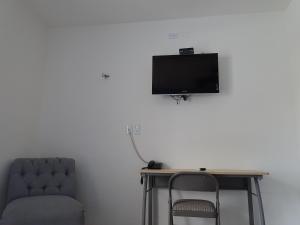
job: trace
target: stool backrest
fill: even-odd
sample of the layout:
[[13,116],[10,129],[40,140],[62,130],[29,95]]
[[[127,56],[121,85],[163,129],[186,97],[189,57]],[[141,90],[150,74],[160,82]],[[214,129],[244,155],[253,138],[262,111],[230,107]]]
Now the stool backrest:
[[170,178],[169,183],[169,189],[179,190],[190,191],[194,191],[213,192],[218,192],[219,190],[219,186],[218,182],[215,177],[207,173],[199,172],[182,172],[174,175]]

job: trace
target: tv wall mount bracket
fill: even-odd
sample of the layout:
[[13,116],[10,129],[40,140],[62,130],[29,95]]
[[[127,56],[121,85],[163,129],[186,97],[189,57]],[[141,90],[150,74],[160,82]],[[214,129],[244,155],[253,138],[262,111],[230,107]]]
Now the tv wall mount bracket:
[[175,100],[178,105],[181,104],[182,101],[191,101],[191,95],[170,95],[170,97],[171,97]]

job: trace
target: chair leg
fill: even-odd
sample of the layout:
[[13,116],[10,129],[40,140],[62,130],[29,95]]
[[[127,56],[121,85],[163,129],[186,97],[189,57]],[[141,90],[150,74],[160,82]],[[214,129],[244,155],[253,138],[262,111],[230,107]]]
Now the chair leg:
[[169,212],[169,225],[173,225],[173,216],[171,212]]
[[216,218],[215,223],[216,225],[220,225],[220,215],[218,214]]

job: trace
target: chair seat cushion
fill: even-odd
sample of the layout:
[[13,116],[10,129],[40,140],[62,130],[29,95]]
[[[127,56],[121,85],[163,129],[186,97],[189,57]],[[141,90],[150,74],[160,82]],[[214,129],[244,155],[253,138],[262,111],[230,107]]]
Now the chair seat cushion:
[[173,207],[173,216],[192,217],[217,218],[217,214],[216,209],[214,203],[211,202],[206,200],[186,199],[181,199],[174,202]]
[[33,197],[26,197],[15,200],[9,203],[5,209],[2,215],[2,223],[6,225],[83,225],[83,208],[81,204],[76,200],[70,197],[64,196],[37,196]]

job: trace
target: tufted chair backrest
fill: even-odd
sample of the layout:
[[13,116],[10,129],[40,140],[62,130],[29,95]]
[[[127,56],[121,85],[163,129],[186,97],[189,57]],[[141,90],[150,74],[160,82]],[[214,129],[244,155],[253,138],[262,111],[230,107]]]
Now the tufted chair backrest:
[[9,174],[7,201],[9,202],[16,199],[24,197],[47,195],[64,195],[69,196],[75,198],[76,193],[75,180],[75,160],[71,159],[63,158],[52,158],[30,159],[25,159],[19,158],[14,161],[11,166]]

